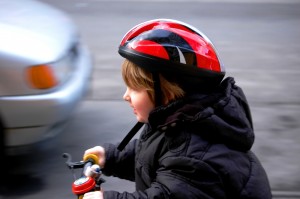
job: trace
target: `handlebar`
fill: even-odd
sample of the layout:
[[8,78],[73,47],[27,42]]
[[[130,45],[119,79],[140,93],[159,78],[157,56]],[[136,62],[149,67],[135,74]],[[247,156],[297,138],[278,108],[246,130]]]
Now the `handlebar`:
[[[102,175],[101,169],[98,164],[98,158],[96,155],[90,154],[84,156],[83,161],[76,162],[72,162],[72,157],[69,153],[64,153],[62,158],[67,158],[67,161],[65,162],[68,167],[72,172],[73,173],[74,181],[72,185],[72,190],[74,194],[78,196],[78,199],[81,199],[85,193],[93,191],[100,190],[101,188],[101,184],[106,181],[105,180],[101,178],[101,173]],[[78,179],[75,174],[74,169],[79,169],[77,168],[82,168],[81,176]]]

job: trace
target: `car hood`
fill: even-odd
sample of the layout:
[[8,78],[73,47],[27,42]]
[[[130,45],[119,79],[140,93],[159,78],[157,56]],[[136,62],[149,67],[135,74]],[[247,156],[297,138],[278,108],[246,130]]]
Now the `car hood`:
[[0,52],[11,56],[15,55],[20,58],[23,57],[30,61],[34,62],[30,64],[37,64],[54,61],[60,57],[72,44],[77,36],[77,32],[76,27],[69,17],[62,12],[43,3],[29,0],[16,0],[12,1],[0,1],[0,35],[1,33],[0,42]]

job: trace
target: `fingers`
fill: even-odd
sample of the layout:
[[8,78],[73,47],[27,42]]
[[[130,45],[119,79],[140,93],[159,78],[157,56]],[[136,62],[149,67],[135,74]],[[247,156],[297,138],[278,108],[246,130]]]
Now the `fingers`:
[[99,146],[95,146],[95,147],[89,149],[84,152],[84,156],[89,155],[87,154],[92,154],[97,156],[99,160],[99,163],[98,163],[101,168],[104,168],[105,162],[105,149],[103,147]]
[[89,192],[84,194],[83,199],[104,199],[103,196],[103,192],[101,191],[96,191],[92,192]]
[[88,154],[93,154],[98,155],[100,152],[102,147],[100,146],[95,146],[95,147],[88,149],[85,151],[84,156]]

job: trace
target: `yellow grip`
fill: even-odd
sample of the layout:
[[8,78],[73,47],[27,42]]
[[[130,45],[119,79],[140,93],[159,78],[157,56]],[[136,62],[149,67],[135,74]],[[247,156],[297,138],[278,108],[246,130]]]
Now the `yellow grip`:
[[84,195],[80,195],[79,197],[78,195],[78,199],[82,199]]
[[98,156],[97,156],[93,154],[88,154],[83,157],[83,161],[88,161],[86,160],[91,159],[95,162],[93,163],[98,165],[99,164],[99,160]]

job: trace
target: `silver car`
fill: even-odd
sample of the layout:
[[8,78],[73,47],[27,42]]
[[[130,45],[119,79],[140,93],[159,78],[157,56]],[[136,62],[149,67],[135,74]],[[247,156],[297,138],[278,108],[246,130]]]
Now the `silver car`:
[[0,139],[4,144],[6,152],[10,155],[30,152],[30,149],[36,148],[40,143],[53,137],[63,130],[64,125],[73,111],[86,93],[89,83],[92,67],[92,61],[90,53],[86,46],[81,42],[76,26],[68,16],[61,11],[37,1],[25,0],[0,0]]

